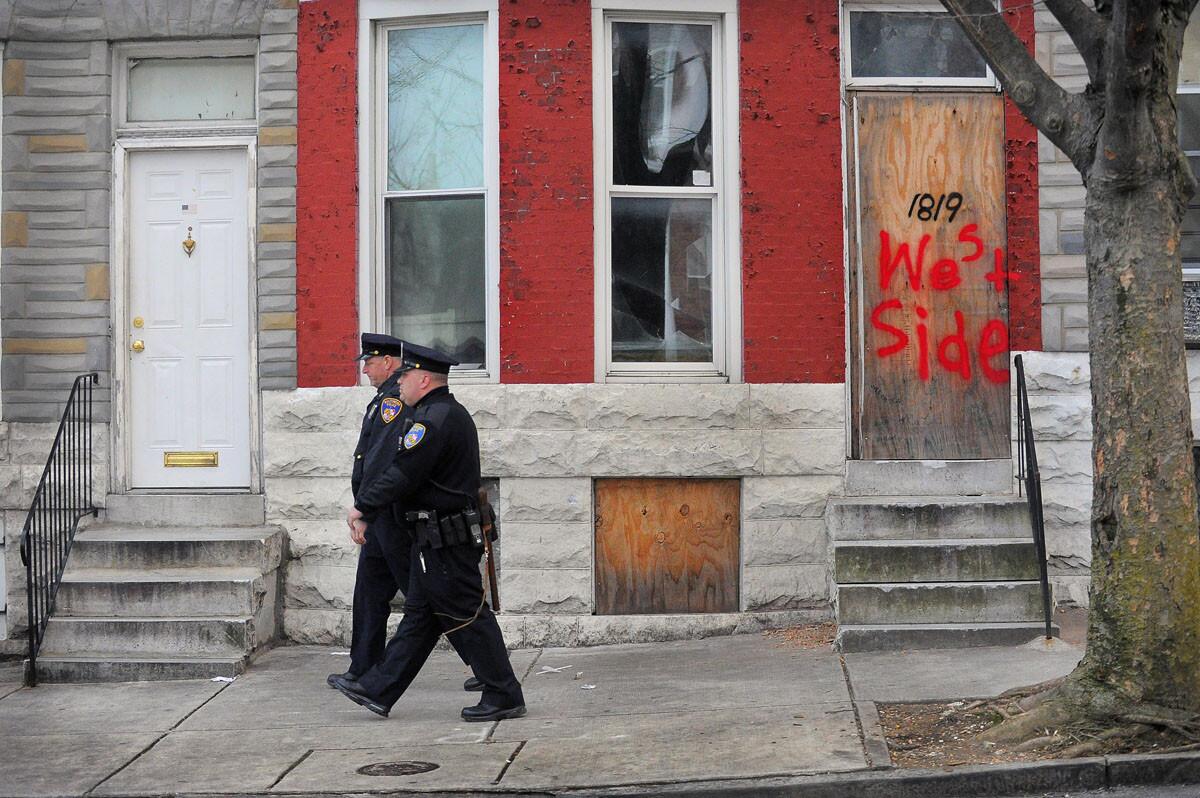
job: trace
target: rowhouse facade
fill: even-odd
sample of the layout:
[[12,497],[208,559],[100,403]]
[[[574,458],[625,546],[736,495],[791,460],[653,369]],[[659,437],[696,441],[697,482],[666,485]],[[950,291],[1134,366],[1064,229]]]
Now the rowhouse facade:
[[[1007,563],[1028,532],[1014,480],[1012,353],[1025,353],[1045,489],[1051,573],[1058,601],[1087,602],[1090,424],[1079,178],[1000,93],[993,75],[937,4],[758,0],[283,0],[178,2],[142,13],[97,0],[54,13],[11,2],[4,41],[2,324],[7,627],[21,627],[23,577],[15,546],[69,380],[84,370],[101,372],[99,496],[261,496],[264,524],[283,529],[288,542],[278,572],[280,634],[296,642],[347,642],[355,553],[342,523],[359,416],[370,396],[353,363],[360,331],[384,331],[455,354],[454,392],[474,412],[502,526],[499,565],[505,634],[514,645],[579,644],[730,632],[836,617],[845,625],[1027,622],[1030,574]],[[1087,76],[1049,15],[1015,2],[1005,15],[1054,76],[1076,89]],[[883,611],[868,587],[950,596]],[[921,557],[962,562],[944,574]]]

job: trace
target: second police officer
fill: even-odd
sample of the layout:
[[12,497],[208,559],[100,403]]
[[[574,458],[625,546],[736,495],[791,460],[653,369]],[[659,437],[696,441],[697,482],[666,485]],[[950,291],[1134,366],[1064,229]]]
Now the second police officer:
[[[391,612],[391,603],[399,589],[407,595],[410,572],[409,551],[411,539],[397,519],[403,508],[394,506],[377,515],[365,531],[351,530],[351,539],[360,546],[352,605],[352,637],[349,668],[341,677],[356,679],[384,658],[387,622]],[[362,333],[361,354],[355,359],[363,362],[362,371],[377,392],[365,410],[359,438],[355,450],[352,475],[352,492],[355,496],[390,465],[399,444],[401,432],[412,413],[402,402],[398,385],[402,341],[389,335]],[[483,684],[472,675],[463,685],[467,691],[479,691]],[[330,674],[326,681],[331,688],[339,674]]]
[[522,717],[526,711],[521,687],[511,667],[501,631],[485,598],[479,566],[484,547],[478,501],[481,473],[478,434],[469,412],[453,397],[447,386],[447,374],[457,361],[437,351],[404,343],[399,370],[400,397],[412,412],[389,467],[357,493],[347,521],[357,530],[398,502],[404,509],[403,522],[413,541],[410,548],[411,574],[405,612],[395,636],[387,645],[384,660],[356,679],[334,677],[333,686],[355,702],[384,717],[407,689],[444,633],[460,650],[483,686],[480,704],[462,709],[463,720],[480,722]]

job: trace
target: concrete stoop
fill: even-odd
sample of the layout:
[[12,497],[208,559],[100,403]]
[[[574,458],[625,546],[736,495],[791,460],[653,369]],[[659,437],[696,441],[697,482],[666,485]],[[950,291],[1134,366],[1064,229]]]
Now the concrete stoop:
[[264,525],[262,496],[228,495],[160,495],[112,497],[104,521],[81,530],[76,536],[38,659],[38,680],[51,682],[136,681],[232,677],[242,672],[253,654],[278,636],[280,565],[283,557],[284,531]]
[[[990,467],[989,482],[983,487],[954,496],[884,495],[869,489],[867,495],[830,500],[825,517],[834,549],[839,624],[837,644],[844,652],[1023,644],[1044,631],[1038,567],[1025,498],[999,494],[998,468]],[[907,464],[909,471],[920,473],[921,464]],[[940,462],[936,471],[944,476],[948,466]],[[970,475],[978,466],[968,465],[962,473]],[[936,485],[962,481],[942,478]],[[899,481],[912,486],[916,477]]]

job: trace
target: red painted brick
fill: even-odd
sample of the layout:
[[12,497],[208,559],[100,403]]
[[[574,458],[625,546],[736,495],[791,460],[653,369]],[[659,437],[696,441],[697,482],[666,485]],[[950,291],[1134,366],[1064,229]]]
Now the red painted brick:
[[593,212],[591,6],[587,0],[506,0],[499,5],[500,205],[500,324],[501,378],[503,382],[538,383],[591,382],[594,378]]
[[357,79],[357,0],[315,0],[300,4],[298,26],[297,277],[297,334],[298,386],[355,385],[358,373],[354,362],[359,326],[357,303]]
[[843,382],[845,369],[845,319],[838,6],[837,0],[741,0],[740,11],[742,210],[742,267],[744,347],[745,382]]
[[[1006,208],[1009,268],[1020,276],[1009,285],[1009,308],[1010,345],[1013,350],[1041,350],[1040,243],[1039,228],[1037,134],[1035,127],[1024,118],[1010,100],[1005,97],[1006,159]],[[1034,9],[1023,0],[1005,0],[1006,19],[1033,53],[1034,49]]]

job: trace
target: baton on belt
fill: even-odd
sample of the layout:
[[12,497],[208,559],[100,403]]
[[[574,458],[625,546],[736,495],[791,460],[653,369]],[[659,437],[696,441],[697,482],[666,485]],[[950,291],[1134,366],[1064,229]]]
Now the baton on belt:
[[478,501],[480,513],[480,521],[482,528],[484,549],[486,557],[486,567],[489,591],[493,611],[497,612],[501,609],[492,542],[495,532],[495,514],[489,503],[486,490],[481,488],[478,495]]

